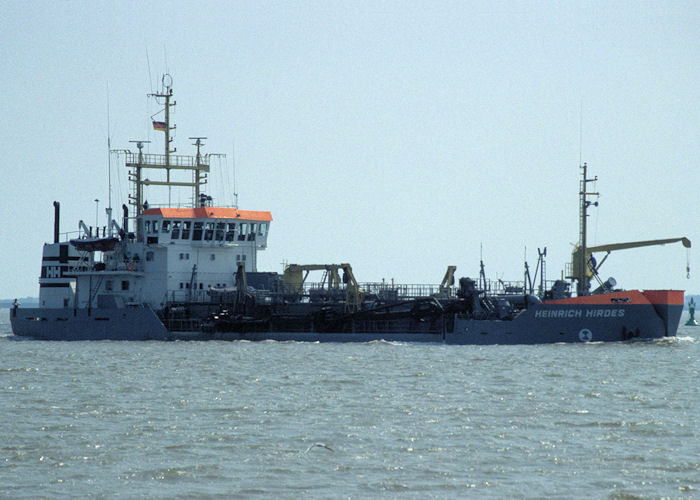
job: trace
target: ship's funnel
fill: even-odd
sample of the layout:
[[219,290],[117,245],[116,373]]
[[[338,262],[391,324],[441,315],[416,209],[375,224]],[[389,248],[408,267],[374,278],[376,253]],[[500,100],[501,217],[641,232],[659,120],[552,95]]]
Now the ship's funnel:
[[59,224],[60,208],[60,204],[57,200],[53,202],[54,208],[54,243],[58,243],[59,241]]

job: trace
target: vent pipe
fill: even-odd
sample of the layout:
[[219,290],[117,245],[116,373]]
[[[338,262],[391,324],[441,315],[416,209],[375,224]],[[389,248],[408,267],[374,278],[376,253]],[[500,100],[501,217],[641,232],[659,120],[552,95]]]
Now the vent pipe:
[[59,224],[60,208],[60,204],[57,200],[53,202],[54,208],[54,243],[58,243],[59,241]]
[[123,214],[123,223],[122,225],[124,233],[128,235],[128,230],[129,232],[128,225],[128,208],[126,204],[122,204]]

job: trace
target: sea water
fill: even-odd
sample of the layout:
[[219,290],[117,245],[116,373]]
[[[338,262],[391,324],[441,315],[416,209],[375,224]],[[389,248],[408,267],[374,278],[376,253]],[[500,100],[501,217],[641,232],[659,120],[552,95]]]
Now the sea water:
[[286,342],[47,342],[17,339],[10,334],[7,310],[2,310],[0,326],[0,498],[501,498],[505,497],[700,498],[700,328],[681,327],[678,338],[647,342],[478,347],[391,343],[329,344]]

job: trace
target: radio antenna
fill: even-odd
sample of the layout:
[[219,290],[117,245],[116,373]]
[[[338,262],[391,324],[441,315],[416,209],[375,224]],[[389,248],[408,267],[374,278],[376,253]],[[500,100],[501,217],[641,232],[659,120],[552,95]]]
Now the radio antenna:
[[108,153],[108,208],[111,212],[111,195],[112,191],[111,178],[111,148],[110,125],[110,108],[109,89],[109,85],[107,81],[107,131]]
[[151,72],[150,61],[148,50],[147,46],[146,49],[146,54],[147,62],[149,77],[149,83],[151,91],[152,94],[153,92],[153,84]]
[[579,166],[583,165],[582,164],[582,120],[583,122],[582,115],[582,99],[580,102],[580,117],[579,138]]
[[109,237],[112,237],[112,208],[111,201],[112,193],[111,170],[111,154],[110,119],[109,85],[107,81],[107,133],[108,155],[108,206],[106,210],[107,213]]
[[232,160],[233,182],[233,187],[234,207],[238,209],[238,195],[236,179],[236,173],[235,150],[235,140],[232,140]]

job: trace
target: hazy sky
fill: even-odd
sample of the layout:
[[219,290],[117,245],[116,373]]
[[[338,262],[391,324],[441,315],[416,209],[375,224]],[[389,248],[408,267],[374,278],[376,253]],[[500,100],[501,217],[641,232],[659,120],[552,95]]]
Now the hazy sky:
[[[75,231],[80,218],[93,225],[98,198],[101,223],[108,198],[107,109],[112,148],[128,148],[132,139],[151,139],[150,152],[161,153],[163,134],[152,130],[149,117],[160,108],[145,95],[158,87],[162,72],[170,72],[177,103],[174,113],[178,154],[193,153],[188,136],[208,136],[206,151],[229,155],[211,175],[209,190],[221,204],[231,203],[234,162],[240,208],[273,212],[269,248],[259,254],[259,270],[281,271],[281,263],[351,263],[359,282],[389,279],[412,283],[439,283],[447,265],[457,265],[457,276],[478,276],[480,245],[490,278],[521,279],[525,255],[534,269],[538,247],[547,247],[547,278],[558,278],[578,237],[579,158],[599,177],[600,206],[589,217],[589,243],[598,244],[686,236],[700,246],[700,12],[697,1],[425,2],[388,1],[250,2],[22,2],[0,1],[0,131],[2,150],[0,251],[3,261],[0,297],[37,296],[42,244],[53,237],[53,200],[61,201],[61,231]],[[700,251],[690,251],[691,279],[686,279],[686,249],[678,244],[612,253],[601,270],[626,288],[675,288],[700,292]],[[127,193],[125,168],[114,163],[112,206],[120,207]],[[187,192],[172,198],[184,202]]]

